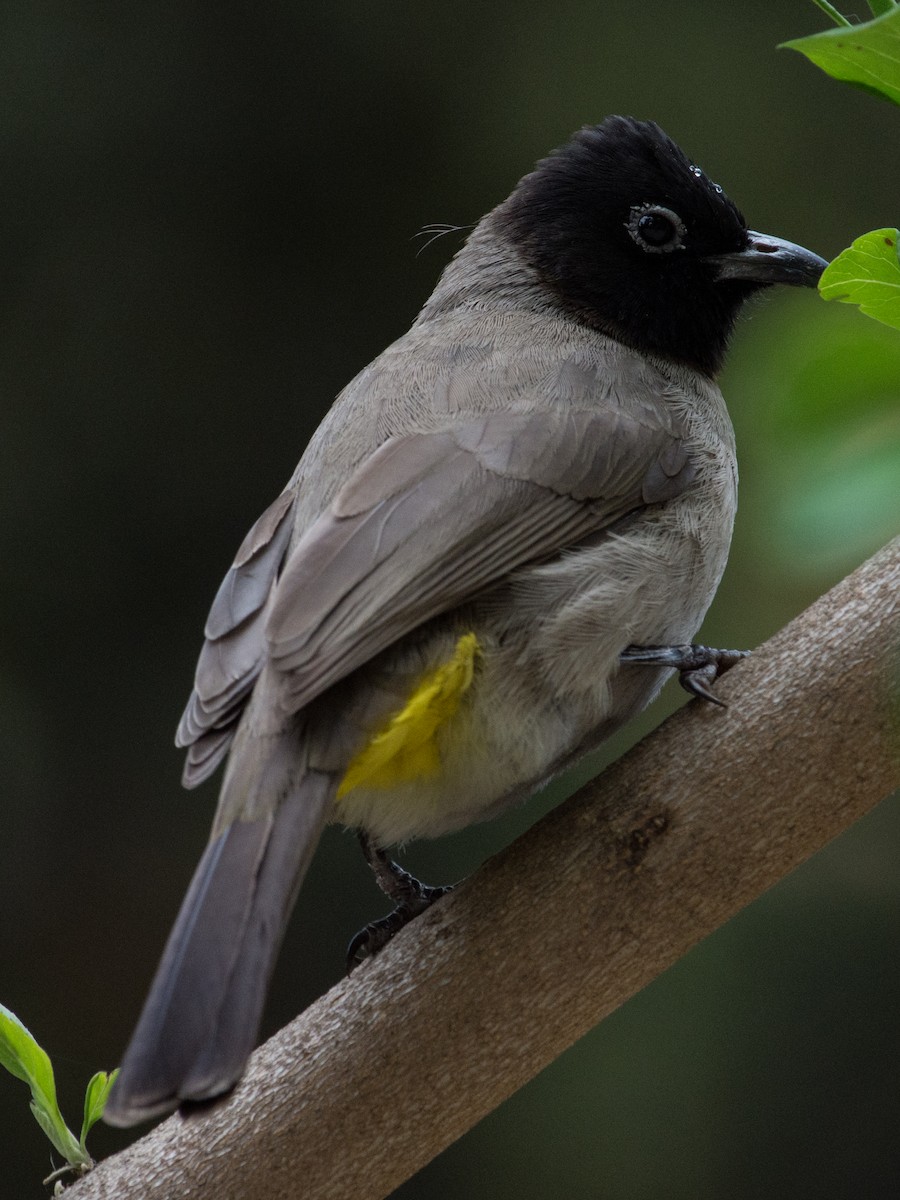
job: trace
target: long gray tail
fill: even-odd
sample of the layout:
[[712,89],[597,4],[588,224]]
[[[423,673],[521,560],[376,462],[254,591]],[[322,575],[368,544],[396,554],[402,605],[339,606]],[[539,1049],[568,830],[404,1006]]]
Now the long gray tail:
[[273,813],[248,821],[237,820],[210,842],[199,864],[167,944],[148,997],[103,1115],[112,1125],[127,1126],[163,1114],[184,1101],[209,1100],[234,1087],[255,1044],[269,981],[291,908],[320,836],[333,783],[330,777],[311,771]]

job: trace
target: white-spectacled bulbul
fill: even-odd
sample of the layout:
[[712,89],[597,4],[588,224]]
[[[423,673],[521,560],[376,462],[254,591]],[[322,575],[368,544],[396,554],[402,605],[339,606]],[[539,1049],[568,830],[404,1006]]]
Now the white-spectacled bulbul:
[[384,852],[393,843],[458,829],[526,797],[645,707],[675,668],[697,693],[739,655],[691,645],[724,571],[735,510],[737,476],[732,425],[715,380],[742,302],[771,283],[814,286],[826,263],[801,246],[751,231],[736,206],[655,123],[614,116],[581,132],[539,164],[471,233],[412,326],[344,389],[312,439],[285,490],[250,530],[211,607],[193,691],[177,735],[188,751],[184,782],[192,788],[227,760],[213,831],[183,905],[106,1109],[107,1121],[124,1126],[231,1090],[254,1046],[271,971],[290,910],[325,822],[359,829],[368,859],[398,910],[354,939],[351,958],[361,959],[440,894],[405,875]]

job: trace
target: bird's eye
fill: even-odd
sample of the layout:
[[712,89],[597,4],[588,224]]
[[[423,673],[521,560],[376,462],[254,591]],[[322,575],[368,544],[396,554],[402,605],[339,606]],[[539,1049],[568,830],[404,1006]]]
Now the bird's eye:
[[633,240],[645,251],[651,253],[668,253],[682,246],[686,231],[684,224],[674,211],[659,205],[642,205],[632,208],[626,227]]

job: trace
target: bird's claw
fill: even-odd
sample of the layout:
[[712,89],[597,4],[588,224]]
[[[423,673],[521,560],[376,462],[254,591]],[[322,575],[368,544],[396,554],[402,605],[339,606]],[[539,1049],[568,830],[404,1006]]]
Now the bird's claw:
[[411,917],[403,915],[398,907],[384,918],[369,923],[352,938],[347,948],[346,959],[346,968],[348,975],[367,958],[371,957],[384,947]]
[[437,900],[454,889],[452,885],[432,887],[422,883],[394,861],[364,833],[359,834],[363,851],[381,889],[396,905],[395,909],[385,917],[368,924],[354,936],[348,946],[346,959],[348,975],[363,961],[380,951],[407,923],[430,907]]
[[366,959],[375,955],[410,921],[428,908],[434,902],[453,890],[453,885],[430,887],[413,880],[420,889],[415,898],[400,904],[385,917],[369,923],[352,938],[347,948],[346,961],[348,975]]
[[668,667],[679,671],[679,684],[693,695],[722,707],[728,706],[712,692],[710,686],[718,676],[750,654],[747,650],[723,650],[697,644],[681,644],[668,646],[629,646],[620,654],[620,662]]

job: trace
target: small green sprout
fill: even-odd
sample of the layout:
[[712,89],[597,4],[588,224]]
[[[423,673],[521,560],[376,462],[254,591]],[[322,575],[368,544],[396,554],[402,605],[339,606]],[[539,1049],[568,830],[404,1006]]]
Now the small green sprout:
[[94,1163],[86,1148],[86,1139],[90,1130],[102,1115],[108,1095],[118,1072],[98,1072],[90,1079],[86,1090],[81,1134],[78,1140],[64,1122],[58,1106],[53,1068],[49,1057],[22,1022],[8,1009],[0,1004],[0,1065],[29,1086],[32,1096],[30,1107],[35,1119],[58,1152],[63,1156],[67,1165],[50,1175],[45,1183],[53,1182],[68,1171],[82,1176],[93,1167]]

